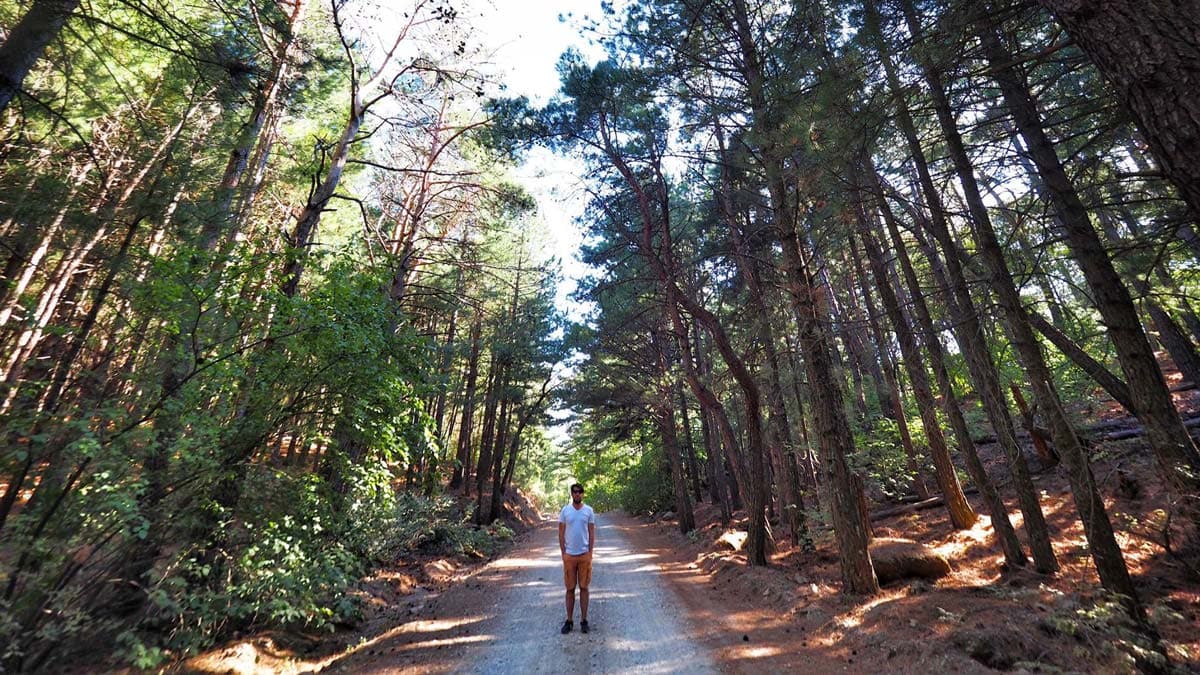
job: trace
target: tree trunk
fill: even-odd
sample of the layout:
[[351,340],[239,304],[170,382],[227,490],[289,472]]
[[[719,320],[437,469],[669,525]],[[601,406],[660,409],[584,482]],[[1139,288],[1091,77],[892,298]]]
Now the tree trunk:
[[[732,510],[740,507],[739,496],[750,489],[749,471],[746,467],[735,432],[724,406],[706,384],[706,377],[711,369],[706,358],[693,358],[691,344],[686,334],[680,334],[678,338],[683,355],[684,374],[690,388],[704,410],[711,418],[716,427],[718,443],[714,446],[719,449],[716,455],[719,466],[719,479],[724,485],[725,471],[722,456],[726,460],[734,478],[732,484],[728,485],[728,493],[723,493],[722,501]],[[701,333],[696,329],[697,340],[701,340]],[[699,368],[704,368],[703,374]]]
[[308,7],[308,0],[290,0],[291,10],[274,50],[270,74],[262,80],[253,97],[254,105],[230,153],[221,181],[212,201],[214,211],[204,223],[199,244],[204,251],[216,251],[223,243],[232,241],[240,229],[240,215],[232,206],[239,188],[245,189],[248,185],[245,176],[251,157],[266,154],[266,147],[270,142],[269,134],[264,134],[268,121],[275,115],[280,92],[284,87],[301,24]]
[[[1005,105],[1017,125],[1027,149],[1045,184],[1051,205],[1066,232],[1066,241],[1080,267],[1113,343],[1130,389],[1134,412],[1145,428],[1160,469],[1180,500],[1195,500],[1200,493],[1200,454],[1178,415],[1127,288],[1118,275],[1092,224],[1088,213],[1043,127],[1040,113],[1022,75],[1011,64],[1011,59],[994,32],[984,30],[983,35],[993,76],[999,84]],[[1162,3],[1149,2],[1144,10],[1136,10],[1122,2],[1113,2],[1113,13],[1121,15],[1124,8],[1140,18],[1160,10]],[[1125,562],[1120,558],[1119,570],[1115,560],[1111,565],[1112,583],[1124,585],[1128,573],[1122,574]],[[1200,504],[1183,503],[1192,521],[1200,510]],[[1127,42],[1134,50],[1143,46],[1132,34]],[[1122,57],[1132,63],[1135,52]],[[1192,188],[1200,190],[1200,183],[1192,182]],[[1059,447],[1060,453],[1067,454],[1065,448]]]
[[474,411],[481,345],[482,319],[482,311],[477,308],[471,330],[471,350],[468,358],[462,417],[457,440],[457,453],[455,465],[449,487],[455,489],[462,487],[465,495],[469,495],[471,467],[471,440],[474,429]]
[[904,363],[918,406],[935,469],[935,475],[953,525],[959,529],[970,529],[977,520],[977,516],[963,494],[936,413],[936,407],[925,367],[908,321],[901,312],[900,304],[888,278],[881,251],[869,232],[864,219],[860,227],[860,233],[878,292],[895,331],[899,342]]
[[791,392],[796,409],[795,417],[800,435],[799,440],[803,449],[803,460],[802,464],[808,485],[814,489],[813,493],[819,497],[819,493],[816,489],[819,484],[812,445],[810,441],[807,407],[804,402],[807,398],[804,392],[805,386],[801,378],[802,368],[799,363],[798,351],[790,335],[784,334],[783,338],[787,349],[787,353],[791,375]]
[[900,389],[891,355],[890,342],[883,331],[880,317],[869,288],[869,283],[863,271],[861,259],[854,238],[850,238],[851,257],[855,266],[867,312],[868,320],[877,345],[879,357],[882,364],[882,373],[888,387],[891,404],[909,470],[913,475],[913,484],[918,496],[922,499],[926,499],[930,496],[912,439],[902,401]]
[[[991,273],[992,285],[1005,315],[1008,331],[1029,378],[1038,406],[1046,416],[1055,444],[1067,465],[1073,491],[1102,581],[1109,590],[1130,596],[1134,593],[1104,510],[1103,502],[1097,493],[1084,450],[1077,436],[1066,420],[1038,344],[1033,336],[985,207],[937,70],[925,60],[922,69],[934,100],[935,108],[967,201],[979,246]],[[911,3],[905,1],[903,8],[910,33],[918,37],[923,33]],[[1000,65],[990,47],[988,57],[994,69]],[[1136,595],[1130,600],[1136,608]]]
[[[1182,328],[1155,299],[1147,295],[1143,300],[1143,305],[1158,332],[1158,337],[1180,374],[1182,381],[1200,385],[1200,355]],[[1149,289],[1143,282],[1139,284],[1147,293]]]
[[[765,352],[768,390],[768,424],[770,451],[775,467],[776,479],[780,487],[781,516],[788,526],[789,535],[794,545],[810,551],[814,545],[809,534],[796,464],[792,449],[794,445],[784,403],[775,334],[770,321],[771,316],[761,280],[763,262],[771,253],[763,246],[751,251],[740,229],[750,222],[749,216],[735,207],[732,196],[733,186],[728,170],[729,162],[723,162],[718,197],[730,236],[736,265],[745,283],[754,317],[754,329]],[[715,130],[720,151],[723,156],[727,154],[723,133],[717,124]]]
[[[956,255],[957,248],[950,235],[945,212],[921,145],[887,46],[880,31],[880,18],[874,0],[865,0],[866,26],[880,56],[894,101],[897,123],[906,141],[930,217],[928,221],[918,214],[917,221],[933,230],[946,251],[950,280],[943,284],[947,306],[954,321],[956,341],[965,352],[968,369],[984,400],[985,409],[1011,464],[1022,460],[1002,394],[997,394],[999,387],[994,364],[981,341],[982,331]],[[882,179],[873,170],[877,207],[883,216],[913,300],[919,323],[929,336],[927,348],[943,397],[944,407],[972,478],[988,506],[993,526],[1007,562],[1014,566],[1024,566],[1027,560],[1013,529],[1007,510],[980,460],[955,395],[932,318],[921,294],[920,286],[892,212],[885,198]],[[929,255],[931,263],[937,263],[936,251]]]
[[[833,291],[833,284],[830,278],[828,263],[816,255],[815,248],[809,245],[811,264],[819,270],[816,283],[824,295],[822,304],[828,309],[831,320],[830,336],[838,338],[830,340],[830,346],[833,350],[835,362],[841,366],[838,370],[848,371],[852,390],[853,404],[860,424],[867,428],[871,425],[865,386],[865,355],[858,349],[849,325],[849,319],[844,308]],[[838,348],[839,341],[844,349],[845,355]]]
[[[701,423],[701,428],[706,450],[707,470],[709,477],[709,491],[713,502],[718,504],[721,511],[722,522],[727,523],[732,518],[733,502],[732,495],[727,486],[724,457],[721,438],[713,429],[712,411],[697,399],[700,404],[699,411]],[[688,335],[683,335],[680,339],[685,376],[692,377],[691,373],[707,373],[707,365],[703,362],[704,352],[702,344],[696,344],[695,355],[689,345]],[[692,333],[699,333],[694,327]]]
[[[445,342],[441,345],[442,357],[438,371],[438,374],[442,381],[438,388],[434,403],[434,420],[436,436],[440,444],[445,444],[449,437],[445,425],[445,421],[447,402],[453,381],[452,369],[456,344],[459,310],[457,306],[450,313]],[[463,275],[461,268],[457,271],[456,297],[461,297],[463,292]]]
[[[850,593],[874,594],[880,590],[868,549],[868,534],[862,525],[846,459],[854,450],[853,435],[845,413],[841,385],[836,379],[831,339],[824,324],[829,319],[819,302],[821,290],[816,285],[801,248],[797,224],[789,205],[788,192],[778,160],[770,155],[778,150],[768,148],[763,158],[771,210],[782,246],[786,279],[791,306],[798,323],[798,338],[808,376],[815,430],[839,553],[844,591]],[[733,0],[734,37],[738,45],[753,121],[752,126],[764,138],[770,138],[775,130],[769,129],[765,78],[745,0]]]
[[746,547],[748,564],[756,566],[766,566],[769,532],[766,517],[767,488],[764,462],[766,453],[761,412],[761,399],[758,384],[742,358],[734,349],[728,335],[716,317],[679,286],[679,277],[675,265],[670,220],[669,190],[658,157],[652,156],[647,160],[653,175],[647,180],[639,176],[613,146],[611,130],[602,112],[599,122],[600,139],[603,150],[634,195],[640,220],[640,252],[657,279],[665,297],[668,316],[677,335],[683,335],[688,327],[681,315],[681,309],[687,311],[709,334],[742,392],[746,415],[744,428],[748,433],[747,451],[749,462],[749,488],[747,503],[750,521]]
[[[847,250],[842,250],[844,289],[844,293],[848,301],[851,323],[856,327],[852,334],[860,346],[861,357],[867,369],[867,374],[872,381],[877,404],[884,417],[895,420],[897,416],[895,404],[882,369],[883,356],[881,343],[878,349],[872,350],[870,346],[870,340],[867,336],[870,324],[869,318],[865,317],[856,290],[856,282],[863,281],[856,278],[856,264],[860,261],[851,261]],[[868,288],[865,284],[861,288]]]
[[[107,182],[89,210],[89,215],[97,219],[97,229],[72,256],[66,257],[56,269],[39,302],[35,324],[23,332],[6,365],[5,383],[9,388],[0,412],[6,412],[17,399],[21,377],[62,301],[74,298],[83,289],[83,279],[76,276],[97,245],[101,243],[109,232],[108,224],[124,211],[154,169],[164,169],[193,109],[189,107],[186,114],[167,132],[138,172],[130,178],[118,195],[111,195],[112,181]],[[111,288],[120,263],[145,215],[132,215],[117,257],[110,265],[109,272],[102,281],[81,327],[77,330],[55,377],[47,391],[49,401],[43,400],[43,410],[48,413],[53,412],[70,371],[70,366],[79,355]],[[56,462],[57,451],[51,449],[46,457],[35,458],[32,453],[9,480],[4,496],[0,498],[0,529],[1,531],[35,459],[47,462],[49,471],[61,476],[66,470]],[[57,488],[61,481],[42,478],[45,490]]]
[[[17,344],[6,361],[4,373],[5,383],[10,387],[0,411],[6,411],[15,399],[19,379],[42,338],[62,298],[72,295],[70,287],[77,282],[76,275],[91,258],[92,251],[110,234],[109,226],[126,208],[156,168],[163,168],[160,162],[172,149],[182,133],[193,109],[189,109],[173,127],[165,133],[148,158],[142,158],[139,170],[127,179],[119,193],[113,195],[113,190],[120,180],[119,172],[114,168],[108,171],[107,179],[88,209],[87,216],[96,223],[96,229],[75,251],[57,266],[42,294],[35,316],[34,324],[21,333]],[[114,158],[118,165],[126,159],[124,152],[120,157]]]
[[1026,312],[1029,323],[1053,344],[1078,367],[1105,390],[1107,394],[1128,411],[1132,411],[1133,407],[1132,396],[1127,385],[1060,330],[1036,312]]
[[1114,88],[1119,99],[1133,115],[1167,178],[1173,183],[1189,206],[1193,220],[1200,220],[1200,108],[1200,88],[1196,85],[1200,70],[1200,4],[1194,0],[1039,0],[1040,4],[1050,10]]
[[[988,509],[992,524],[1008,564],[1014,566],[1024,566],[1027,562],[1003,501],[983,465],[963,414],[946,365],[946,356],[919,282],[892,212],[880,192],[876,197],[904,277],[917,321],[923,334],[929,336],[925,346],[942,395],[943,409],[950,422],[958,447],[964,458],[969,472]],[[973,343],[965,342],[967,333],[963,328],[961,308],[951,295],[950,284],[942,274],[936,251],[929,249],[928,255],[938,287],[955,320],[956,337],[960,345]],[[979,372],[979,364],[967,358],[968,368],[974,381],[987,377]],[[988,417],[1001,420],[1000,425],[1004,424],[1004,413],[997,414],[993,409]],[[931,211],[941,207],[935,196],[929,203]],[[994,369],[989,357],[981,365]],[[1015,436],[1009,435],[1015,448]]]
[[[22,296],[28,288],[43,260],[49,252],[54,239],[72,207],[73,201],[78,192],[78,188],[92,168],[93,163],[87,163],[72,175],[73,185],[56,216],[42,232],[40,240],[36,248],[24,255],[13,254],[11,263],[24,261],[20,276],[15,279],[15,284],[9,277],[5,277],[0,312],[0,328],[6,326],[20,302]],[[32,232],[35,228],[27,228]]]
[[684,433],[684,453],[687,461],[688,473],[691,480],[691,486],[694,502],[702,502],[701,478],[698,464],[692,427],[690,419],[689,408],[682,386],[682,382],[677,377],[673,392],[678,403],[682,428]]
[[356,88],[349,108],[348,117],[338,142],[325,160],[329,166],[322,165],[324,174],[311,192],[305,205],[298,216],[289,241],[289,249],[283,269],[284,282],[281,288],[284,295],[291,298],[297,293],[308,249],[312,244],[323,213],[329,209],[328,204],[335,194],[366,112],[366,108]]
[[[801,321],[798,335],[804,355],[812,399],[814,427],[835,533],[838,543],[844,589],[848,593],[875,594],[879,588],[868,550],[869,536],[860,518],[858,499],[853,489],[851,473],[845,459],[853,449],[853,436],[845,416],[839,384],[832,379],[833,365],[827,342],[828,338],[821,327],[818,310],[810,294],[804,291],[810,289],[797,289],[793,299]],[[804,275],[804,271],[789,264],[793,275]]]
[[[669,268],[655,258],[650,261],[667,295],[668,314],[677,334],[687,329],[678,309],[682,306],[704,327],[713,340],[742,391],[747,418],[742,426],[748,433],[747,452],[749,463],[749,474],[746,478],[745,491],[750,520],[748,529],[747,558],[750,565],[766,566],[769,534],[765,514],[767,491],[764,462],[766,450],[762,429],[761,406],[758,386],[749,370],[734,350],[727,335],[715,316],[697,303],[676,285],[675,278]],[[669,256],[671,250],[669,224],[664,222],[657,227],[662,239],[662,255]],[[643,245],[646,251],[655,250],[651,242],[655,222],[643,220]],[[731,427],[728,440],[736,447]]]
[[477,506],[474,519],[477,524],[482,523],[483,515],[480,511],[485,485],[489,477],[492,466],[492,455],[496,432],[497,416],[499,405],[500,392],[507,385],[507,370],[498,362],[494,350],[485,387],[484,404],[480,444],[475,481]]
[[1024,398],[1019,387],[1014,383],[1010,383],[1010,387],[1014,401],[1018,409],[1036,452],[1044,467],[1051,467],[1057,464],[1060,460],[1056,452],[1048,446],[1045,435],[1037,426],[1035,417]]
[[651,341],[655,349],[661,377],[664,383],[660,388],[654,406],[654,418],[659,430],[663,445],[662,447],[670,468],[678,527],[683,534],[695,529],[695,522],[692,505],[689,494],[683,459],[677,436],[675,414],[671,405],[672,397],[671,392],[674,388],[672,369],[673,358],[668,352],[668,345],[660,327],[651,330]]
[[28,73],[34,64],[42,55],[47,47],[57,36],[78,5],[80,0],[35,0],[24,15],[8,32],[0,48],[0,114],[4,111],[21,88]]
[[[1122,269],[1140,298],[1143,310],[1149,316],[1160,342],[1167,352],[1184,381],[1200,385],[1200,355],[1184,330],[1161,304],[1149,282],[1148,275],[1127,262]],[[1112,214],[1098,212],[1095,218],[1111,245],[1129,241],[1119,230],[1118,224]],[[1133,237],[1141,235],[1136,216],[1128,208],[1118,207],[1123,223]],[[1154,270],[1168,290],[1174,285],[1162,263],[1153,265]]]
[[[482,521],[483,524],[491,524],[498,517],[502,494],[503,473],[505,465],[506,452],[509,442],[508,438],[511,428],[514,402],[506,395],[502,403],[498,430],[494,447],[491,474],[491,486],[489,507]],[[482,513],[482,491],[479,511]]]
[[501,487],[501,494],[506,493],[511,483],[524,431],[538,412],[551,392],[550,387],[551,379],[547,379],[543,384],[539,397],[532,405],[528,407],[521,419],[510,443],[509,460],[504,475]]
[[[1026,320],[1023,304],[996,237],[974,176],[973,167],[957,128],[954,115],[938,70],[927,58],[921,58],[920,64],[956,174],[964,192],[979,250],[990,273],[990,287],[1002,309],[1007,332],[1030,379],[1038,405],[1055,431],[1055,445],[1080,444],[1063,412],[1039,346]],[[1054,572],[1058,566],[1035,487],[1032,482],[1024,456],[1016,440],[1015,430],[996,371],[984,346],[971,350],[976,371],[983,375],[980,392],[1009,461],[1037,569],[1043,572]],[[963,309],[970,306],[970,298],[965,289],[965,282],[956,280],[962,276],[956,245],[943,222],[937,222],[934,234],[945,250],[954,285],[958,290],[957,300]],[[909,31],[919,36],[921,30],[910,0],[901,4]],[[982,337],[986,333],[976,324],[968,334]]]

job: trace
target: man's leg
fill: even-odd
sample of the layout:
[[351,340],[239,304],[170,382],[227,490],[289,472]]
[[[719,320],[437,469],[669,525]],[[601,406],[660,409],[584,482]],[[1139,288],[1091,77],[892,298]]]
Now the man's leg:
[[566,555],[563,560],[564,568],[564,579],[566,590],[565,600],[566,608],[566,622],[572,621],[575,601],[575,588],[578,583],[578,561],[572,556]]
[[576,575],[580,590],[580,598],[581,620],[586,625],[588,614],[589,591],[592,565],[592,559],[591,554],[587,554],[585,558],[580,561]]
[[[566,620],[568,621],[572,620],[575,601],[575,591],[573,587],[566,590]],[[586,591],[583,591],[582,596],[581,610],[586,614]]]

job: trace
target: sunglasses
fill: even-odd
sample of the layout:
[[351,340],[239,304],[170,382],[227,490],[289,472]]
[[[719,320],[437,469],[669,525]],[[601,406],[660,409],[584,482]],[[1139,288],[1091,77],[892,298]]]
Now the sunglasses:
[[574,494],[583,494],[583,491],[581,490],[572,490],[571,493]]

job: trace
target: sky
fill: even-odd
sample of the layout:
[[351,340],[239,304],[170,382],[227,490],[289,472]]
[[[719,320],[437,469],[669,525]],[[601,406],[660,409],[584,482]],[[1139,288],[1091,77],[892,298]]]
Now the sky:
[[[600,0],[472,0],[479,15],[470,18],[479,29],[474,34],[504,87],[503,96],[526,96],[535,104],[547,102],[558,90],[559,81],[556,66],[560,55],[572,46],[594,61],[604,56],[599,47],[590,44],[579,27],[584,17],[600,17]],[[586,268],[576,257],[583,237],[575,220],[587,204],[580,186],[585,171],[581,161],[553,154],[545,148],[534,148],[514,174],[537,200],[540,217],[547,223],[555,254],[562,262],[564,279],[557,290],[556,305],[572,320],[582,320],[584,310],[569,297]],[[549,428],[552,443],[564,448],[569,436],[570,413],[556,408],[550,414],[558,421]],[[559,378],[568,376],[573,367],[563,364],[556,374]]]
[[[422,12],[428,15],[447,6],[457,14],[452,27],[435,39],[446,40],[445,46],[464,40],[462,58],[486,79],[483,89],[487,96],[527,97],[534,105],[545,104],[559,91],[557,62],[567,48],[578,49],[589,61],[598,61],[605,55],[600,47],[590,43],[581,26],[602,16],[601,0],[431,0]],[[586,270],[576,257],[583,237],[575,220],[586,204],[581,187],[585,169],[579,160],[554,154],[545,148],[532,148],[514,174],[538,202],[539,215],[549,229],[551,253],[562,262],[564,281],[559,288],[557,306],[575,321],[584,319],[579,303],[570,302],[570,293]],[[380,57],[389,51],[405,24],[415,0],[361,0],[351,14],[373,54]],[[418,40],[411,49],[422,50]],[[619,7],[623,0],[612,2]]]
[[568,48],[573,46],[587,53],[594,51],[577,27],[582,18],[600,16],[600,0],[594,0],[474,0],[480,13],[477,38],[489,52],[492,60],[505,73],[504,82],[510,95],[527,95],[536,102],[544,102],[558,90],[556,66],[559,56]]
[[[502,96],[527,96],[534,103],[545,103],[557,92],[559,83],[556,65],[561,54],[572,46],[593,59],[600,59],[602,51],[589,43],[579,27],[585,17],[598,18],[601,13],[599,0],[472,0],[474,8],[471,22],[475,30],[471,38],[478,41],[504,88]],[[540,215],[548,225],[555,253],[563,262],[564,282],[559,289],[558,306],[574,319],[581,319],[578,306],[567,297],[586,268],[575,258],[583,237],[573,219],[581,213],[585,203],[580,184],[584,169],[579,161],[556,155],[541,147],[529,151],[524,164],[514,173],[538,201]]]

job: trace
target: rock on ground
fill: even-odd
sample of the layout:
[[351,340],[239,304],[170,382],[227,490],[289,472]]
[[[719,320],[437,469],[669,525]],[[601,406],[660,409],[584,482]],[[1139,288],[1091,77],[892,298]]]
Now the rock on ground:
[[877,538],[870,544],[870,552],[879,582],[885,584],[896,580],[909,578],[936,579],[951,573],[949,561],[943,556],[918,542],[906,539],[894,538]]

